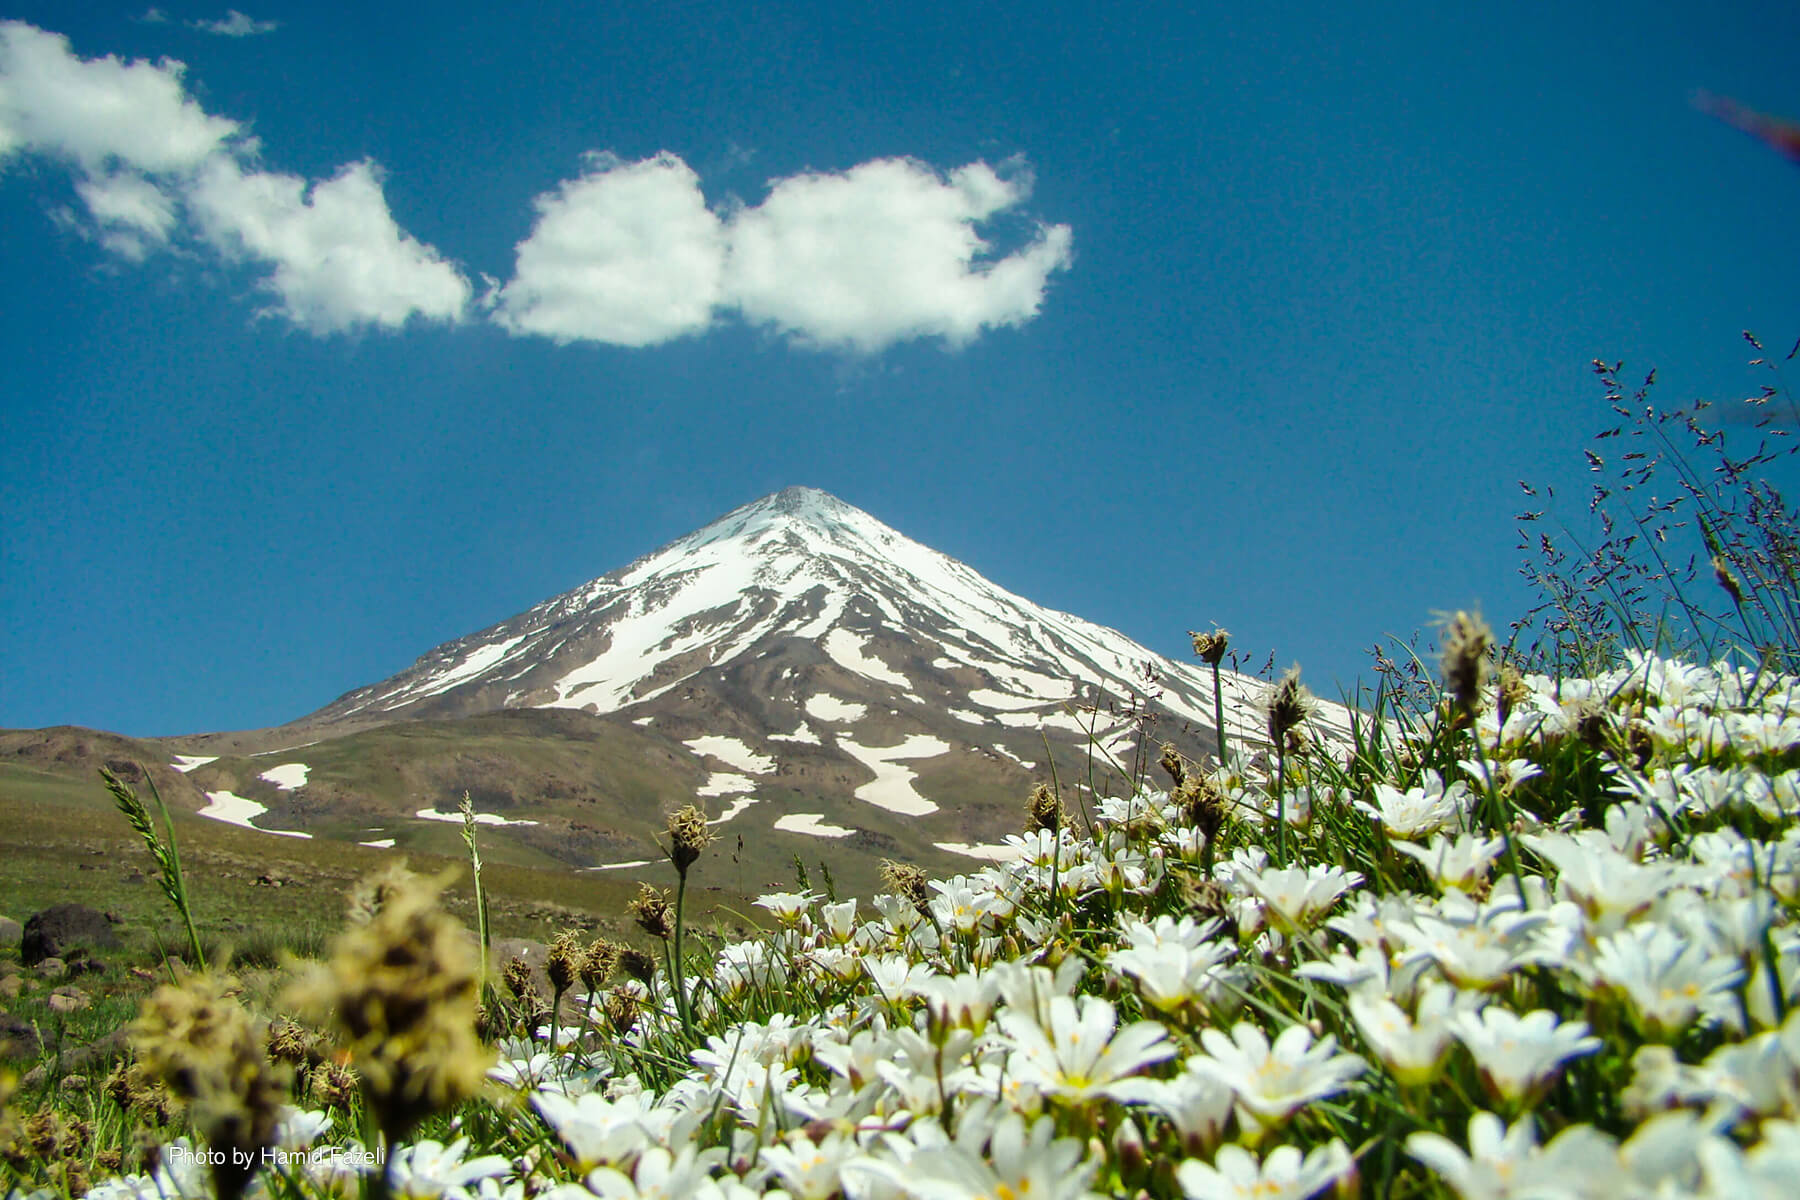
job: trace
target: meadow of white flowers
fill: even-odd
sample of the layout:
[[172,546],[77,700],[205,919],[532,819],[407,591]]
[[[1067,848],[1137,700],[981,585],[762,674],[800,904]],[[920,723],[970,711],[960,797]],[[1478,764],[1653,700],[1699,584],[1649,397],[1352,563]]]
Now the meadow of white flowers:
[[[801,892],[762,896],[774,932],[721,947],[687,972],[691,1022],[683,1023],[665,972],[595,990],[587,1020],[505,1042],[484,1094],[379,1156],[341,1114],[288,1109],[254,1189],[277,1199],[369,1194],[473,1200],[778,1196],[809,1200],[1057,1200],[1094,1196],[1298,1199],[1328,1195],[1504,1197],[1794,1197],[1800,1181],[1800,824],[1800,680],[1721,664],[1709,667],[1638,654],[1596,679],[1508,675],[1482,682],[1479,702],[1367,717],[1347,743],[1295,740],[1281,784],[1254,762],[1207,777],[1190,764],[1167,792],[1144,788],[1015,838],[1020,860],[860,902]],[[99,1200],[210,1196],[204,1146],[166,1145],[158,1170],[97,1184]]]

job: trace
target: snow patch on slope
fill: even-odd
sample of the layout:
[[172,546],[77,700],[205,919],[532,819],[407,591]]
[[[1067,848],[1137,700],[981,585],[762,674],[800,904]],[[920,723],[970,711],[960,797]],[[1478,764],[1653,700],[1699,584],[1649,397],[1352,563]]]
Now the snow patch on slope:
[[740,770],[755,774],[765,774],[774,770],[776,763],[774,758],[756,753],[740,740],[735,738],[715,735],[708,735],[686,740],[683,744],[702,757],[710,756]]
[[852,631],[839,627],[831,630],[822,641],[822,647],[832,659],[847,670],[870,679],[904,689],[910,689],[912,685],[908,679],[865,652],[865,640]]
[[262,773],[257,778],[273,784],[280,790],[296,790],[305,786],[310,767],[303,763],[288,763],[280,765]]
[[806,712],[817,720],[828,722],[853,722],[858,720],[866,713],[866,705],[843,701],[824,693],[820,693],[809,698],[803,706]]
[[267,811],[267,806],[237,795],[228,791],[204,792],[209,804],[198,812],[200,816],[254,831],[280,836],[307,839],[313,836],[309,833],[297,831],[262,829],[253,824],[254,819]]
[[853,835],[854,830],[823,822],[823,813],[808,813],[790,813],[776,820],[773,825],[774,830],[824,838],[839,838]]
[[861,746],[848,739],[840,738],[838,746],[875,774],[875,779],[858,787],[854,794],[857,798],[892,812],[909,816],[923,816],[938,811],[938,805],[920,795],[912,785],[917,773],[901,764],[902,760],[937,757],[949,751],[949,745],[937,737],[927,734],[913,734],[898,746],[870,748]]

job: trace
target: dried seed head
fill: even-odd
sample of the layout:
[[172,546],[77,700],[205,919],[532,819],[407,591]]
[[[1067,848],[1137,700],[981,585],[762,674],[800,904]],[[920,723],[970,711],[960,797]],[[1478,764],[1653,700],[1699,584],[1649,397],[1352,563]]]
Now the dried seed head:
[[608,993],[603,1003],[603,1009],[605,1017],[616,1033],[622,1035],[628,1032],[636,1021],[641,1002],[632,993],[620,988],[615,988]]
[[656,965],[654,957],[645,951],[632,947],[626,947],[621,952],[619,962],[620,967],[629,977],[649,986],[655,977]]
[[364,877],[348,892],[347,919],[352,926],[366,925],[377,916],[386,902],[414,876],[407,868],[404,857],[381,871]]
[[1287,733],[1296,727],[1315,710],[1316,702],[1309,691],[1300,683],[1300,669],[1296,664],[1286,672],[1276,686],[1269,699],[1266,713],[1267,727],[1271,741],[1278,745],[1284,745]]
[[335,1109],[347,1112],[358,1090],[358,1080],[354,1071],[346,1065],[328,1060],[315,1068],[309,1078],[309,1085],[315,1101],[326,1109]]
[[157,1079],[187,1103],[196,1127],[217,1154],[211,1168],[215,1187],[222,1200],[237,1200],[259,1168],[262,1150],[273,1145],[281,1107],[286,1101],[286,1074],[264,1056],[264,1038],[247,1011],[232,997],[239,990],[235,981],[200,972],[177,985],[164,985],[148,998],[132,1028],[132,1043],[145,1074]]
[[1203,661],[1212,666],[1218,666],[1223,659],[1228,648],[1229,632],[1216,626],[1210,634],[1190,631],[1194,652]]
[[340,1044],[358,1073],[367,1108],[392,1145],[425,1118],[477,1093],[494,1058],[480,1043],[475,1031],[478,968],[474,941],[466,929],[439,907],[438,896],[455,871],[437,877],[389,876],[377,910],[367,924],[347,930],[336,940],[330,963],[295,988],[290,998],[301,1011],[331,1016]]
[[1066,825],[1068,816],[1061,803],[1048,786],[1040,783],[1034,787],[1028,799],[1026,831],[1038,830],[1055,832]]
[[882,860],[881,871],[883,879],[890,891],[907,899],[922,913],[926,911],[930,900],[929,880],[925,872],[916,866],[891,860]]
[[1458,711],[1472,717],[1480,707],[1481,695],[1490,667],[1490,655],[1493,645],[1492,631],[1479,615],[1458,611],[1446,622],[1441,667],[1446,689]]
[[1721,555],[1713,555],[1711,562],[1716,580],[1732,599],[1735,605],[1741,607],[1743,603],[1743,590],[1741,581]]
[[1511,712],[1520,704],[1525,702],[1531,697],[1531,688],[1525,683],[1522,673],[1510,662],[1503,662],[1498,669],[1498,695],[1499,705],[1502,712]]
[[697,808],[689,804],[669,816],[667,830],[671,842],[669,855],[678,872],[684,875],[703,849],[713,838],[704,816]]
[[1182,787],[1185,777],[1185,767],[1174,744],[1165,742],[1160,749],[1159,765],[1171,777],[1174,787],[1178,790]]
[[546,966],[546,972],[554,992],[559,997],[573,986],[579,977],[586,957],[585,950],[579,943],[579,933],[573,929],[566,929],[556,937],[549,948]]
[[530,965],[524,958],[515,956],[509,959],[502,969],[502,981],[507,990],[517,999],[522,1000],[534,993],[535,987]]
[[584,985],[591,992],[603,985],[617,964],[621,948],[615,943],[603,938],[596,938],[587,946],[579,974]]
[[673,936],[673,915],[671,906],[665,894],[649,884],[641,884],[637,896],[629,903],[628,910],[640,928],[652,936],[665,941]]
[[1225,796],[1212,779],[1203,775],[1188,777],[1184,787],[1177,792],[1175,798],[1187,822],[1200,830],[1209,844],[1215,839],[1224,822],[1226,811]]
[[309,1061],[315,1054],[312,1037],[304,1027],[293,1021],[284,1019],[271,1024],[267,1033],[266,1052],[273,1061],[296,1065]]

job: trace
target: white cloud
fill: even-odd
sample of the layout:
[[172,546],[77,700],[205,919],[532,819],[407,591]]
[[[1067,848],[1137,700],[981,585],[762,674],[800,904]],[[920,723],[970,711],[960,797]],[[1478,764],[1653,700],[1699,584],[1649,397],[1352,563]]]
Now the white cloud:
[[189,23],[192,28],[211,34],[230,37],[248,37],[272,32],[280,27],[280,22],[272,20],[256,20],[237,10],[229,10],[224,18],[209,21],[196,20]]
[[190,169],[221,149],[241,131],[237,122],[209,115],[187,95],[182,80],[185,65],[174,61],[126,63],[114,56],[84,60],[71,54],[67,38],[20,22],[0,22],[0,157],[25,150],[71,158],[92,175],[117,161],[148,172]]
[[624,163],[610,156],[595,156],[585,174],[536,199],[539,218],[530,235],[518,246],[514,278],[500,292],[495,319],[511,331],[546,336],[558,341],[589,340],[629,346],[654,345],[707,327],[718,299],[725,240],[720,220],[707,208],[695,173],[675,155],[665,153],[637,163]]
[[78,180],[75,186],[93,221],[102,244],[131,261],[142,261],[151,250],[168,242],[177,222],[177,198],[140,172],[120,170],[112,174]]
[[264,286],[278,298],[271,311],[319,334],[366,326],[398,328],[412,318],[460,320],[469,300],[470,285],[456,267],[400,229],[387,206],[376,167],[366,162],[345,165],[334,178],[309,184],[299,177],[260,170],[257,143],[235,121],[207,114],[186,92],[180,62],[124,62],[113,56],[83,60],[71,52],[67,38],[18,22],[0,23],[0,161],[13,153],[38,153],[74,164],[76,193],[88,212],[87,234],[118,255],[136,262],[185,233],[230,258],[268,267]]
[[1038,314],[1049,274],[1070,264],[1070,232],[1067,226],[1038,227],[1034,241],[1010,255],[996,260],[975,226],[1027,199],[1031,180],[1021,171],[1006,179],[980,161],[950,172],[947,179],[925,164],[906,158],[868,161],[841,174],[807,173],[774,181],[766,201],[733,217],[726,289],[747,320],[771,325],[804,342],[869,352],[909,338],[939,336],[954,344],[964,344],[989,327],[1020,324]]
[[1023,203],[1030,193],[1030,176],[1016,163],[1006,175],[979,161],[944,175],[908,158],[875,160],[842,173],[808,173],[775,180],[765,201],[722,220],[707,208],[696,174],[668,152],[630,165],[603,155],[587,173],[536,199],[540,221],[519,248],[514,280],[502,289],[496,319],[513,332],[634,346],[655,344],[703,330],[720,310],[737,309],[749,322],[770,325],[803,344],[872,352],[909,338],[937,336],[962,345],[989,328],[1023,323],[1038,313],[1050,273],[1070,264],[1069,227],[1038,225],[1028,246],[998,258],[976,227]]
[[366,324],[398,329],[412,316],[451,321],[459,320],[469,300],[469,284],[458,269],[400,229],[388,209],[375,166],[367,162],[349,164],[334,178],[309,185],[298,176],[246,170],[232,158],[218,157],[207,164],[195,181],[187,199],[201,234],[229,255],[258,260],[274,268],[265,285],[280,298],[275,311],[314,333],[338,332]]

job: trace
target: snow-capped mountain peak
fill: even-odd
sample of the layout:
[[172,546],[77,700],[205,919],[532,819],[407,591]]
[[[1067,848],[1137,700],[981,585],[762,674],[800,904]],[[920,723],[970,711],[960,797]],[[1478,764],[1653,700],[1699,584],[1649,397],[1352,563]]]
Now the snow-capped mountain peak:
[[[793,486],[743,506],[619,569],[478,633],[436,648],[391,680],[350,693],[315,716],[324,721],[456,716],[513,707],[572,708],[598,714],[643,710],[663,696],[704,686],[753,694],[770,731],[793,728],[800,714],[914,705],[997,726],[1087,728],[1067,711],[1074,704],[1127,703],[1151,693],[1170,714],[1211,731],[1211,679],[1193,667],[1168,661],[1110,629],[1034,604],[824,491]],[[1262,686],[1232,675],[1227,685],[1228,723],[1256,727],[1248,711]],[[784,666],[772,695],[770,675],[777,661]]]

